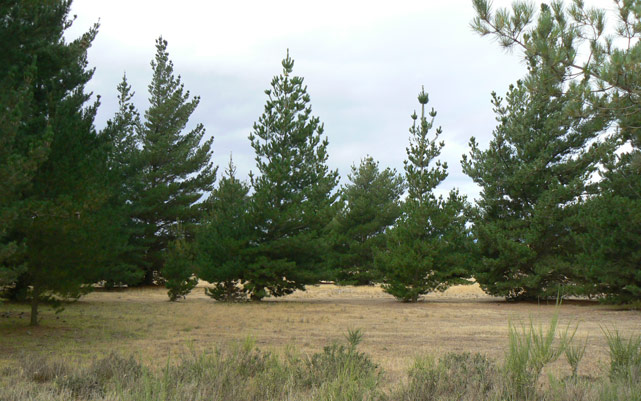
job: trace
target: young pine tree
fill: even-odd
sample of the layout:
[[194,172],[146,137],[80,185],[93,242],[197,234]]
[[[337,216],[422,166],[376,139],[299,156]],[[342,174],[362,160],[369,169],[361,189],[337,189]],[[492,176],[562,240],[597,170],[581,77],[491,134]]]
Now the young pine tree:
[[172,227],[174,239],[168,245],[165,251],[163,268],[162,273],[168,293],[169,300],[173,302],[180,298],[184,298],[198,285],[198,280],[195,275],[196,271],[195,264],[195,257],[193,249],[193,244],[187,240],[181,226]]
[[415,121],[410,129],[410,142],[405,163],[405,178],[408,189],[408,194],[402,209],[402,214],[395,225],[386,235],[386,248],[377,254],[377,262],[384,275],[384,291],[405,302],[416,302],[420,296],[433,291],[442,291],[454,284],[465,283],[468,276],[468,266],[470,258],[470,240],[465,226],[466,222],[463,212],[466,206],[466,201],[456,190],[451,191],[447,199],[434,195],[434,190],[447,176],[447,164],[434,159],[440,155],[444,142],[436,142],[443,131],[438,127],[432,140],[428,135],[433,126],[436,113],[433,109],[426,115],[425,107],[428,102],[428,95],[422,90],[417,97],[422,109],[420,118],[414,113],[411,118]]
[[169,59],[166,41],[159,37],[156,42],[156,57],[151,63],[153,74],[152,82],[149,86],[149,107],[144,114],[144,119],[138,131],[138,138],[142,144],[141,159],[142,166],[141,171],[142,191],[134,203],[135,214],[134,218],[142,224],[143,232],[140,244],[146,248],[144,267],[145,273],[144,284],[153,284],[154,272],[161,272],[165,262],[164,254],[169,242],[174,239],[174,228],[178,223],[182,224],[187,238],[192,238],[195,224],[201,217],[201,208],[196,204],[205,192],[211,190],[216,177],[216,170],[210,161],[212,138],[202,143],[205,132],[203,125],[199,124],[192,130],[185,132],[190,117],[199,103],[199,97],[190,98],[190,93],[184,89],[180,76],[174,77],[173,63]]
[[206,289],[206,294],[217,300],[224,301],[240,301],[246,299],[245,276],[249,260],[248,255],[253,233],[253,228],[250,223],[249,215],[250,199],[248,195],[249,189],[247,184],[237,179],[235,167],[231,159],[224,176],[220,181],[218,186],[206,201],[208,212],[202,225],[198,230],[196,239],[198,270],[200,278],[213,284],[214,288]]
[[270,89],[265,92],[268,97],[264,113],[254,125],[254,129],[249,138],[255,151],[258,175],[251,178],[254,191],[251,207],[256,236],[254,243],[252,259],[246,276],[248,289],[252,298],[258,300],[268,295],[281,296],[319,280],[319,274],[323,266],[323,256],[327,247],[325,230],[334,213],[333,206],[337,195],[332,193],[337,183],[338,174],[327,167],[327,139],[323,137],[323,127],[318,118],[311,115],[310,97],[301,77],[291,76],[294,62],[288,55],[282,62],[283,73],[272,80]]
[[350,182],[341,189],[342,206],[331,226],[331,237],[332,249],[329,255],[331,269],[335,271],[335,278],[340,284],[370,285],[380,280],[380,275],[374,264],[374,254],[385,243],[384,234],[385,230],[392,226],[401,213],[400,198],[404,190],[404,180],[395,171],[388,168],[380,172],[378,162],[369,156],[361,160],[359,167],[352,166],[349,178]]

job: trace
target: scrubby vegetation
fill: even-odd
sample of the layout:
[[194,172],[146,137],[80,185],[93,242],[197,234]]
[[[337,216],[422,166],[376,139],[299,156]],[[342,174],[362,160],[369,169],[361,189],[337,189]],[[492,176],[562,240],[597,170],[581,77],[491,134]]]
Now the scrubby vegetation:
[[360,330],[349,330],[343,343],[334,343],[311,355],[303,355],[292,350],[279,354],[259,350],[251,338],[226,349],[215,349],[205,352],[185,352],[175,359],[170,357],[164,366],[152,368],[131,357],[125,357],[112,353],[82,365],[54,356],[23,355],[17,362],[17,369],[4,368],[0,373],[0,399],[13,401],[32,400],[257,400],[390,400],[405,401],[444,400],[638,400],[641,393],[641,336],[623,338],[616,332],[606,332],[610,348],[611,368],[601,377],[562,376],[548,371],[547,381],[542,380],[540,373],[546,365],[562,355],[574,342],[567,330],[557,330],[557,323],[554,318],[546,328],[532,324],[521,329],[510,329],[509,346],[503,363],[498,363],[479,353],[447,353],[438,358],[430,356],[418,356],[401,382],[392,383],[385,379],[385,372],[374,363],[370,356],[357,349],[364,335]]

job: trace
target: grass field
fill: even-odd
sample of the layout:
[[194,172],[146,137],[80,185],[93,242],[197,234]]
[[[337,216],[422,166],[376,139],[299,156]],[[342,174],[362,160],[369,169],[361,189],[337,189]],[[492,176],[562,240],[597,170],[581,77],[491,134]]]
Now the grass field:
[[[61,314],[55,314],[50,308],[43,308],[41,327],[28,327],[28,309],[26,305],[0,304],[0,364],[7,367],[15,364],[20,355],[54,355],[72,359],[81,363],[114,351],[124,356],[133,355],[148,366],[162,366],[170,359],[188,350],[200,351],[229,345],[251,337],[260,349],[280,352],[292,346],[303,354],[317,352],[333,341],[341,341],[348,329],[361,329],[365,336],[359,349],[368,354],[385,371],[385,381],[392,383],[403,377],[416,356],[428,354],[438,356],[450,352],[480,352],[497,361],[503,358],[508,342],[508,325],[509,321],[528,323],[530,318],[545,325],[555,312],[554,304],[510,303],[485,295],[477,285],[451,288],[444,293],[430,295],[417,304],[399,303],[376,287],[339,287],[332,285],[318,285],[282,298],[266,300],[260,303],[232,304],[218,303],[205,296],[202,285],[181,302],[170,303],[163,288],[149,288],[107,292],[94,292],[67,306]],[[602,329],[616,328],[625,337],[641,333],[641,312],[622,310],[585,301],[566,301],[559,309],[561,327],[578,324],[577,339],[588,338],[587,350],[578,374],[588,376],[602,376],[608,367],[608,348]],[[565,364],[558,362],[549,369],[568,370]]]

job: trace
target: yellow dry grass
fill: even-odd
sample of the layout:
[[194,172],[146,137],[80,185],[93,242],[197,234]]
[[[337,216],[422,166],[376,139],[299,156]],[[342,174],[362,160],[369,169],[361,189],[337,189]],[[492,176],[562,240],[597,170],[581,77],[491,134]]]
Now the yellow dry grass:
[[[60,355],[80,361],[115,350],[125,355],[133,353],[152,365],[162,365],[188,348],[197,350],[226,345],[252,336],[259,348],[281,351],[290,345],[302,353],[316,352],[332,341],[341,341],[348,328],[361,328],[365,335],[361,348],[383,367],[391,379],[401,377],[415,356],[423,354],[439,355],[446,352],[481,352],[500,361],[507,347],[508,321],[528,323],[530,319],[545,324],[555,312],[554,304],[508,303],[484,294],[477,285],[454,287],[443,293],[429,295],[420,302],[413,304],[400,303],[377,287],[340,287],[332,285],[313,286],[283,298],[266,300],[260,303],[230,304],[218,303],[206,296],[202,284],[183,301],[169,303],[163,288],[148,288],[109,292],[95,292],[68,306],[62,314],[56,315],[48,307],[42,310],[42,327],[28,328],[27,305],[0,304],[0,311],[5,317],[0,318],[0,364],[10,364],[22,353],[42,353]],[[579,374],[601,375],[608,362],[607,346],[601,328],[615,328],[627,336],[641,331],[641,312],[620,310],[585,301],[568,301],[559,308],[561,327],[578,324],[577,339],[589,338],[587,351]]]

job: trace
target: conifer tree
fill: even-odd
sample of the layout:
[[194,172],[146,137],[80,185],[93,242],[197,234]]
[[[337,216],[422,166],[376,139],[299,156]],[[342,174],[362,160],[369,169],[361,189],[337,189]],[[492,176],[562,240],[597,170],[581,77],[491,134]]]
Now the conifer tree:
[[196,271],[194,257],[193,244],[185,238],[183,229],[180,225],[174,228],[174,239],[169,243],[164,256],[165,262],[162,273],[165,282],[165,286],[168,290],[168,296],[170,301],[177,301],[180,297],[184,298],[198,285],[198,280],[195,275]]
[[429,96],[422,90],[418,96],[421,111],[420,120],[416,113],[411,116],[414,122],[410,130],[410,141],[405,162],[405,180],[407,184],[408,194],[402,209],[402,214],[395,225],[386,235],[386,248],[377,254],[377,262],[384,275],[384,291],[405,302],[416,302],[420,296],[433,291],[443,291],[453,284],[466,283],[465,278],[469,276],[467,269],[470,258],[469,238],[465,227],[466,219],[463,213],[467,201],[455,190],[451,191],[447,199],[434,195],[434,190],[447,176],[447,163],[435,159],[440,155],[444,142],[437,142],[442,132],[441,127],[437,128],[433,138],[428,137],[429,131],[433,128],[436,112],[433,108],[428,114],[425,109]]
[[604,128],[605,121],[586,108],[585,96],[589,95],[589,88],[580,83],[573,83],[563,92],[564,75],[562,65],[548,66],[532,62],[527,79],[510,88],[505,105],[500,97],[493,95],[493,102],[499,123],[487,150],[481,150],[473,137],[470,142],[471,150],[469,159],[464,156],[463,169],[482,189],[474,224],[474,230],[480,255],[476,278],[484,290],[491,294],[513,299],[531,299],[555,297],[561,292],[568,293],[579,292],[586,273],[576,261],[577,249],[576,209],[589,190],[588,181],[600,161],[611,148],[588,145]]
[[85,291],[95,271],[102,268],[114,249],[118,249],[120,238],[109,217],[113,211],[106,200],[110,195],[108,189],[109,172],[107,166],[108,140],[96,133],[93,124],[98,102],[87,105],[90,95],[83,90],[93,73],[87,66],[87,50],[98,31],[96,25],[75,41],[67,42],[62,34],[72,25],[68,17],[70,1],[39,2],[35,1],[3,3],[3,37],[8,32],[16,34],[3,43],[7,51],[2,53],[10,70],[28,72],[25,82],[29,95],[24,97],[16,137],[16,148],[28,156],[32,145],[46,144],[46,154],[32,171],[28,185],[21,188],[19,213],[7,238],[25,245],[26,251],[14,256],[11,265],[23,267],[14,287],[31,300],[31,325],[38,325],[38,306],[44,299],[78,296]]
[[138,138],[142,146],[140,157],[141,161],[142,191],[134,203],[135,219],[141,223],[144,229],[140,245],[146,248],[144,265],[145,275],[144,283],[153,284],[154,274],[161,271],[165,261],[163,256],[169,242],[174,239],[172,228],[181,223],[188,239],[193,238],[194,225],[201,218],[201,209],[196,205],[205,192],[210,191],[215,180],[216,170],[210,161],[213,138],[202,142],[205,132],[203,125],[198,123],[191,131],[185,131],[190,118],[200,101],[199,97],[190,98],[190,92],[185,90],[180,76],[174,76],[174,68],[167,51],[167,41],[159,37],[156,42],[156,58],[151,62],[153,76],[149,89],[149,108],[145,111],[143,122],[139,125]]
[[580,277],[587,279],[587,294],[602,296],[617,302],[626,302],[639,299],[639,256],[637,251],[639,236],[636,211],[640,209],[641,199],[638,184],[641,180],[640,124],[641,76],[639,67],[641,63],[640,38],[641,9],[639,0],[625,1],[612,0],[611,7],[601,4],[590,8],[582,1],[572,1],[569,6],[558,1],[549,5],[543,4],[537,19],[532,5],[516,1],[510,10],[505,9],[494,11],[487,0],[473,0],[477,15],[471,26],[482,35],[491,35],[507,48],[521,48],[525,59],[531,64],[544,65],[556,65],[557,71],[562,72],[565,82],[574,81],[590,87],[594,94],[581,98],[587,107],[600,112],[599,118],[610,119],[616,128],[615,135],[602,135],[604,146],[608,148],[618,147],[622,154],[604,161],[603,181],[583,196],[585,203],[577,203],[573,209],[578,213],[576,229],[579,248],[575,254],[578,265],[584,266]]
[[381,280],[374,263],[374,254],[383,244],[385,240],[383,235],[386,229],[392,226],[401,213],[400,198],[404,190],[403,178],[390,168],[380,171],[378,162],[369,156],[361,160],[359,167],[352,166],[348,184],[343,187],[340,194],[342,206],[331,226],[331,236],[332,250],[329,255],[331,268],[335,271],[336,280],[342,284],[369,285]]
[[53,9],[41,11],[44,21],[39,36],[29,24],[35,14],[40,12],[36,4],[22,4],[18,1],[7,1],[0,4],[0,18],[7,21],[0,26],[0,184],[0,252],[0,286],[12,285],[24,270],[24,266],[17,265],[15,260],[24,246],[24,242],[19,242],[12,232],[22,208],[26,206],[22,192],[29,187],[36,169],[46,158],[52,133],[47,129],[27,134],[23,124],[37,113],[32,107],[34,101],[32,83],[37,72],[37,66],[34,60],[28,56],[28,52],[35,52],[50,33],[59,29],[47,19],[56,19],[56,14]]
[[223,177],[206,202],[207,213],[201,226],[197,231],[196,243],[197,251],[198,274],[200,278],[211,283],[214,287],[206,290],[206,294],[217,300],[226,301],[238,301],[246,299],[245,274],[248,267],[250,242],[253,237],[253,228],[251,224],[249,213],[250,202],[248,185],[236,177],[236,169],[230,157],[230,161]]
[[249,138],[256,155],[256,162],[259,175],[250,177],[254,193],[252,197],[252,214],[256,231],[252,260],[247,276],[247,286],[252,298],[258,300],[268,295],[277,296],[285,295],[319,280],[319,274],[323,267],[323,256],[327,247],[325,230],[334,213],[333,208],[337,195],[332,192],[337,184],[338,173],[327,168],[327,139],[323,137],[324,128],[319,119],[311,114],[310,98],[302,77],[292,76],[294,62],[288,54],[282,62],[283,73],[272,80],[270,89],[265,91],[268,97],[263,114],[255,124]]
[[141,246],[139,239],[142,235],[142,225],[134,218],[139,197],[142,191],[142,181],[140,171],[142,167],[140,145],[137,135],[137,131],[140,126],[140,117],[132,101],[134,95],[125,75],[117,88],[118,92],[118,110],[112,119],[108,121],[101,134],[109,144],[107,161],[110,174],[110,186],[112,194],[110,201],[111,206],[114,210],[112,217],[113,224],[121,228],[120,235],[128,238],[119,251],[113,254],[105,268],[98,271],[94,281],[103,283],[105,287],[111,287],[118,284],[135,284],[141,281],[144,271],[138,267],[144,263],[145,247]]

